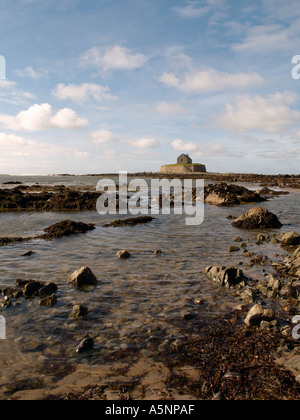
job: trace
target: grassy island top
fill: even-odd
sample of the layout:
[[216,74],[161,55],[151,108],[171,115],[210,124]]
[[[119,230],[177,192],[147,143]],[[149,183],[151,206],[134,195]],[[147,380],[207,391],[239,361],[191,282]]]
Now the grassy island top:
[[205,166],[204,164],[196,163],[188,164],[183,163],[179,164],[172,164],[162,165],[165,166],[169,166],[167,167],[174,166],[186,166],[190,167],[195,166]]

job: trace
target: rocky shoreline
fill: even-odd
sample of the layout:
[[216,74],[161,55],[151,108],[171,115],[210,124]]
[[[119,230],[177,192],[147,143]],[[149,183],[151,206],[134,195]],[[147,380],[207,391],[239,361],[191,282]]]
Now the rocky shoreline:
[[[278,216],[262,207],[254,207],[231,222],[241,235],[233,239],[228,251],[228,265],[212,265],[207,267],[204,273],[208,281],[214,282],[227,293],[240,301],[239,306],[215,325],[201,325],[201,313],[196,309],[204,304],[202,297],[194,298],[195,311],[182,313],[176,320],[177,326],[182,329],[183,339],[150,340],[148,350],[143,353],[144,358],[153,347],[153,363],[161,365],[161,360],[169,359],[161,386],[161,397],[168,399],[184,397],[214,400],[227,399],[299,399],[300,393],[300,341],[293,337],[293,318],[299,314],[300,300],[300,233],[287,231],[282,222]],[[92,210],[99,195],[90,191],[73,190],[63,186],[55,187],[43,187],[37,191],[37,186],[26,188],[19,186],[15,188],[0,190],[0,209],[8,211],[15,210],[46,211],[73,210]],[[69,399],[74,400],[97,399],[143,399],[147,397],[146,386],[142,378],[132,381],[133,372],[129,364],[122,374],[125,380],[104,381],[82,386],[82,391],[75,390],[69,393],[47,393],[42,399]],[[39,297],[41,307],[50,308],[57,304],[58,284],[25,279],[16,279],[16,287],[1,287],[0,314],[17,306],[22,298],[27,302]],[[223,183],[208,185],[205,190],[205,203],[219,207],[235,207],[244,204],[260,205],[278,195],[287,193],[264,188],[254,192],[242,187]],[[73,235],[84,234],[95,229],[95,225],[66,220],[46,228],[43,235],[24,238],[0,238],[0,245],[10,245],[40,239],[49,241]],[[79,268],[64,281],[80,292],[86,288],[96,287],[98,280],[89,267]],[[87,357],[91,354],[97,360],[97,348],[94,342],[95,337],[91,334],[82,337],[80,342],[74,343],[74,352]],[[151,229],[153,218],[140,217],[117,220],[104,226],[116,229],[129,228],[142,224]],[[298,177],[280,178],[264,179],[269,186],[284,188],[297,188]],[[285,258],[276,257],[276,263],[257,251],[261,245],[265,247],[276,245],[286,252]],[[124,346],[115,352],[111,358],[118,360],[131,357],[138,364],[134,350]],[[83,305],[76,304],[71,315],[75,320],[83,320],[90,310]],[[243,233],[248,230],[257,232],[256,241],[244,240]],[[255,266],[261,268],[261,278],[253,278],[247,271]],[[113,258],[128,259],[135,254],[123,250]],[[241,259],[239,264],[230,264],[233,255]],[[186,366],[193,366],[192,377],[186,370]],[[239,177],[237,182],[253,182],[253,177],[247,176],[251,181],[242,181]],[[154,251],[156,256],[163,256],[163,251]]]

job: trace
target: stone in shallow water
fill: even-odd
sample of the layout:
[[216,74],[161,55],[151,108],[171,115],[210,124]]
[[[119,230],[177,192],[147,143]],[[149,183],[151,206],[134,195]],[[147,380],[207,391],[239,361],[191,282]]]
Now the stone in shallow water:
[[281,228],[282,224],[281,223],[276,215],[268,211],[267,209],[259,207],[255,207],[248,211],[245,215],[241,215],[236,221],[232,223],[232,226],[243,229],[258,229]]
[[75,305],[73,308],[72,314],[71,315],[75,318],[81,318],[85,317],[88,313],[88,309],[86,307],[79,305]]
[[68,277],[68,283],[70,283],[77,287],[77,288],[81,288],[85,286],[95,286],[98,282],[96,277],[93,273],[90,268],[85,266],[78,270],[73,273],[72,275]]
[[115,255],[120,259],[129,259],[131,258],[131,254],[126,250],[122,250],[120,251]]
[[84,338],[79,345],[76,350],[76,353],[80,354],[88,351],[93,349],[94,347],[94,340],[88,336]]

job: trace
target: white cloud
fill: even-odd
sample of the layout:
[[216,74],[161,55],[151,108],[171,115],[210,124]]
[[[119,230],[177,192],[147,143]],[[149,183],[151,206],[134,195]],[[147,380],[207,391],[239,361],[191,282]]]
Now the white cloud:
[[186,112],[184,108],[178,104],[172,104],[165,102],[159,102],[155,107],[155,111],[162,115],[172,114],[177,115],[181,115],[185,113]]
[[135,148],[142,149],[146,149],[155,148],[160,146],[159,142],[156,139],[152,138],[142,138],[140,139],[134,140],[130,140],[129,143],[130,146]]
[[113,47],[103,49],[105,48],[94,47],[89,50],[83,55],[82,60],[82,64],[85,66],[91,66],[95,67],[104,72],[111,70],[131,70],[143,67],[147,60],[146,56],[140,53],[134,53],[129,49],[118,45]]
[[184,92],[191,93],[205,93],[248,88],[263,84],[263,79],[258,73],[244,74],[246,73],[232,74],[218,71],[213,69],[202,71],[195,71],[184,74],[182,78],[180,78],[173,73],[164,73],[159,79],[160,82],[170,87],[172,87]]
[[29,66],[22,70],[16,70],[15,72],[18,78],[29,78],[37,80],[38,79],[43,78],[48,76],[44,73],[46,72],[38,72],[31,67]]
[[72,109],[66,108],[60,110],[54,115],[51,105],[45,103],[40,105],[37,104],[32,106],[26,111],[22,111],[15,116],[4,115],[0,115],[0,124],[6,128],[11,130],[22,131],[37,131],[49,129],[63,129],[72,130],[82,128],[88,125],[89,123],[86,119],[78,117],[78,115]]
[[207,0],[203,1],[187,1],[187,6],[175,6],[171,9],[180,16],[180,17],[190,19],[200,18],[205,16],[209,13],[212,12],[216,13],[223,9],[226,5],[224,0]]
[[99,144],[114,143],[120,140],[118,136],[109,131],[104,129],[101,129],[97,131],[91,133],[91,138],[94,144]]
[[229,151],[223,146],[219,144],[213,144],[215,145],[207,144],[198,144],[195,142],[185,142],[180,139],[176,139],[171,144],[174,149],[179,152],[189,153],[193,153],[193,157],[210,158],[237,156]]
[[177,139],[172,142],[172,147],[176,150],[180,152],[193,152],[198,150],[198,146],[196,143],[192,142],[184,142],[184,141],[180,139]]
[[247,52],[249,51],[257,53],[267,53],[280,50],[285,52],[287,48],[291,48],[297,45],[299,37],[299,22],[296,24],[292,24],[287,27],[284,25],[279,24],[259,25],[250,27],[245,38],[242,42],[236,43],[232,45],[233,50],[240,52]]
[[99,101],[114,100],[117,98],[111,95],[109,87],[91,83],[83,83],[79,85],[72,84],[66,85],[61,83],[57,85],[52,94],[61,100],[65,100],[69,99],[73,101],[78,103],[87,102],[90,98]]
[[4,102],[9,104],[18,105],[26,103],[30,100],[34,100],[36,98],[35,97],[32,93],[24,91],[20,91],[17,87],[17,83],[7,80],[0,80],[0,102]]
[[297,101],[298,96],[292,92],[287,92],[271,94],[267,97],[263,97],[259,95],[253,97],[246,95],[236,97],[234,105],[228,103],[225,107],[225,112],[212,116],[210,121],[211,125],[220,127],[230,132],[237,132],[241,133],[253,130],[269,133],[281,133],[289,127],[299,123],[300,119],[300,112],[289,107]]
[[197,3],[191,3],[191,2],[186,6],[184,7],[176,6],[171,9],[174,11],[180,16],[184,18],[194,19],[195,18],[199,18],[204,16],[210,11],[210,7],[206,6],[201,7],[197,6]]
[[43,143],[38,142],[34,140],[28,139],[12,134],[0,133],[0,138],[1,156],[12,157],[47,157],[55,155],[59,155],[68,151],[68,150],[65,146],[57,145],[50,145]]

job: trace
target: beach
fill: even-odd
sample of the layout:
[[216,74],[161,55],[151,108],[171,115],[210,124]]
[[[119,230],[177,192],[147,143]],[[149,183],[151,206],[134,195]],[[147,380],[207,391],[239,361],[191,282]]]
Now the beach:
[[[182,399],[294,399],[299,397],[299,341],[292,337],[292,318],[299,314],[299,274],[294,268],[294,254],[300,245],[282,243],[283,234],[300,231],[300,200],[299,177],[220,174],[204,174],[206,191],[211,193],[208,185],[218,185],[218,196],[233,183],[253,193],[267,187],[274,192],[264,192],[261,202],[253,202],[219,205],[206,199],[204,222],[198,226],[186,226],[184,215],[154,215],[152,221],[131,226],[105,227],[118,219],[125,219],[125,216],[112,215],[100,216],[95,209],[96,184],[104,176],[60,176],[0,177],[1,190],[5,192],[4,202],[11,205],[1,209],[0,238],[24,238],[20,241],[4,242],[0,249],[1,279],[0,288],[6,301],[0,311],[6,322],[6,340],[0,340],[0,399],[24,399]],[[271,228],[243,229],[232,226],[233,221],[253,208],[262,208],[276,215],[283,226]],[[45,229],[64,221],[93,225],[93,229],[45,239]],[[82,288],[75,287],[67,278],[83,267],[89,267],[97,280],[95,284]],[[222,283],[217,276],[208,276],[216,266],[224,270],[233,267],[244,276],[243,280]],[[274,316],[267,320],[263,316],[254,324],[246,325],[244,321],[254,305],[261,305],[264,310],[273,311]],[[41,306],[40,289],[54,283],[57,289],[47,297],[55,296],[51,302]],[[24,296],[26,284],[40,282],[36,294]],[[94,342],[86,351],[78,352],[78,347],[87,336]],[[74,316],[73,309],[77,305],[87,309],[82,316]],[[116,253],[126,249],[131,258],[117,258]],[[149,180],[153,174],[131,174],[130,179],[139,176]],[[271,275],[281,283],[277,290],[272,283]],[[12,287],[19,295],[2,291]],[[290,286],[293,291],[280,292]],[[75,199],[63,201],[67,196]]]

